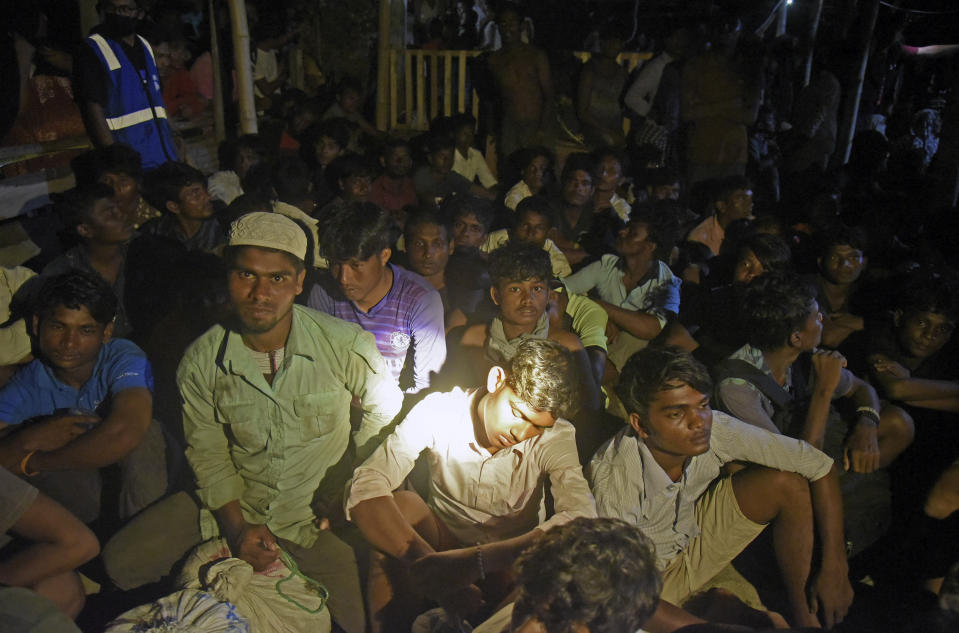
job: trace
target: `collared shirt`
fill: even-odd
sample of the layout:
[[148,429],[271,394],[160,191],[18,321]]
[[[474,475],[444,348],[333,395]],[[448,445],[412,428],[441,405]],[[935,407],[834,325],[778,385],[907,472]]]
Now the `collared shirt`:
[[[346,503],[347,517],[352,508],[364,500],[387,496],[401,484],[421,452],[427,450],[430,468],[429,506],[462,543],[493,542],[521,535],[537,527],[544,530],[579,517],[596,517],[595,504],[579,465],[575,443],[575,430],[568,421],[560,419],[541,435],[492,454],[477,443],[472,416],[473,399],[480,394],[457,388],[450,392],[432,394],[414,407],[394,432],[355,473]],[[546,520],[544,501],[544,484],[549,476],[556,514]]]
[[100,410],[101,405],[108,406],[109,400],[118,393],[126,389],[138,387],[153,389],[153,378],[150,364],[142,350],[130,341],[122,339],[112,339],[101,347],[90,379],[79,390],[62,382],[54,375],[52,368],[40,359],[35,359],[20,369],[0,392],[0,421],[10,424],[17,424],[34,417],[53,414],[57,410],[75,408],[99,413],[103,418],[107,412]]
[[[178,369],[177,380],[183,402],[183,423],[188,446],[185,452],[197,478],[199,499],[208,510],[216,509],[234,500],[239,500],[246,522],[267,525],[274,534],[308,548],[318,535],[311,504],[316,489],[335,490],[344,483],[349,473],[337,480],[337,465],[345,456],[350,440],[350,404],[354,395],[360,399],[365,414],[353,437],[360,458],[371,452],[379,433],[399,411],[403,399],[378,352],[372,336],[360,327],[294,304],[292,324],[283,359],[271,385],[265,379],[239,333],[216,324],[187,349]],[[205,539],[217,534],[216,521],[206,509],[201,515],[201,531]]]
[[701,243],[708,247],[714,256],[719,254],[721,246],[724,240],[725,232],[723,228],[719,223],[715,214],[711,214],[692,229],[689,232],[686,237],[687,241]]
[[[572,270],[567,258],[562,251],[551,239],[547,238],[542,246],[543,250],[549,254],[554,276],[558,278],[562,278],[571,274]],[[488,253],[503,246],[508,242],[510,238],[508,229],[499,229],[488,234],[486,241],[480,248],[481,252]]]
[[[716,385],[716,391],[724,409],[745,422],[767,429],[777,428],[773,420],[775,408],[771,400],[763,394],[761,390],[748,380],[737,378],[726,378]],[[743,360],[775,379],[762,351],[747,344],[729,356],[729,358]],[[843,398],[853,389],[853,375],[848,369],[841,369],[840,379],[831,399]],[[789,392],[792,385],[792,366],[787,371],[786,378],[783,388]]]
[[172,214],[165,214],[146,223],[139,229],[145,234],[169,238],[180,243],[189,251],[212,251],[226,242],[226,233],[219,221],[213,216],[203,221],[199,229],[193,236],[187,237],[179,223]]
[[618,267],[619,257],[615,255],[604,255],[600,261],[591,264],[563,280],[568,292],[576,294],[585,294],[594,288],[602,300],[624,309],[644,312],[657,317],[661,326],[665,326],[668,315],[678,313],[680,298],[680,280],[674,276],[667,265],[660,261],[654,262],[645,278],[628,293],[622,281],[625,271]]
[[465,178],[472,183],[477,177],[483,187],[489,188],[497,184],[497,180],[490,170],[485,158],[481,152],[475,148],[470,147],[468,151],[468,156],[462,156],[458,149],[454,149],[454,162],[452,170]]
[[832,459],[806,442],[772,433],[747,424],[721,412],[714,411],[709,449],[705,453],[689,458],[679,481],[673,482],[642,441],[629,426],[601,447],[593,457],[586,473],[601,516],[622,519],[640,528],[653,542],[660,569],[686,548],[690,540],[701,532],[695,518],[695,503],[719,474],[723,465],[732,461],[746,461],[780,470],[798,473],[810,481],[815,481],[827,475],[833,466]]
[[446,347],[442,300],[436,290],[423,277],[389,263],[393,276],[393,283],[386,295],[365,313],[351,301],[342,296],[331,277],[326,275],[314,286],[308,299],[308,306],[347,321],[359,324],[363,329],[373,334],[378,348],[395,380],[399,383],[412,345],[412,386],[408,388],[408,392],[416,392],[429,386],[431,373],[438,373],[446,360]]
[[504,205],[514,212],[519,203],[524,199],[533,196],[532,192],[527,184],[524,180],[519,180],[507,193],[504,200]]

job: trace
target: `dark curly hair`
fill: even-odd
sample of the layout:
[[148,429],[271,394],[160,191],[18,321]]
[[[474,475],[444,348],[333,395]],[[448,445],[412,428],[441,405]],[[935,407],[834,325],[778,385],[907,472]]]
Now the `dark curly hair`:
[[658,393],[686,385],[704,394],[710,394],[712,390],[712,381],[707,369],[688,352],[676,346],[649,346],[630,357],[624,366],[614,390],[628,412],[645,416],[650,405]]
[[144,196],[151,205],[163,212],[167,212],[166,202],[171,202],[180,205],[180,192],[185,187],[199,183],[206,187],[207,179],[199,170],[185,163],[171,161],[163,164],[147,173],[144,180]]
[[497,287],[502,283],[540,279],[547,283],[553,276],[551,261],[547,252],[538,246],[524,242],[510,241],[503,246],[490,252],[488,260],[488,270],[493,287]]
[[562,345],[549,339],[527,339],[518,346],[515,354],[510,361],[507,373],[506,383],[518,397],[535,410],[541,412],[549,412],[556,418],[568,418],[576,413],[580,399],[580,392],[575,371],[575,364],[571,352]]
[[747,249],[752,252],[763,267],[764,272],[768,272],[789,270],[792,265],[792,254],[789,245],[779,236],[767,233],[756,233],[743,238],[737,248],[737,258],[742,259]]
[[116,314],[118,301],[114,292],[108,283],[96,273],[78,269],[73,269],[47,279],[42,284],[34,304],[34,312],[41,322],[48,317],[60,306],[75,310],[85,307],[98,323],[105,324],[112,322]]
[[579,518],[553,529],[523,552],[516,565],[520,590],[512,614],[512,629],[517,630],[527,620],[534,618],[543,625],[547,633],[570,633],[584,627],[592,633],[624,633],[638,630],[656,609],[662,586],[651,542],[639,529],[619,519],[605,518]]
[[922,271],[909,275],[903,282],[896,301],[896,307],[904,313],[927,312],[942,314],[952,321],[959,321],[959,276],[954,272],[946,270],[939,272]]
[[745,332],[747,341],[750,345],[764,351],[777,348],[787,344],[792,333],[800,329],[809,315],[810,306],[816,299],[816,293],[812,286],[795,274],[781,271],[763,275],[755,279],[746,287],[739,314],[741,331]]

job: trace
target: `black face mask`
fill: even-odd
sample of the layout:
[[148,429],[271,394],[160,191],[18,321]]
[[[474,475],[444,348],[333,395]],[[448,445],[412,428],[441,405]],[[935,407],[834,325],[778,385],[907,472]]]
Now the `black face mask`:
[[140,20],[135,16],[124,16],[112,13],[105,13],[104,29],[109,36],[116,39],[120,39],[135,34]]

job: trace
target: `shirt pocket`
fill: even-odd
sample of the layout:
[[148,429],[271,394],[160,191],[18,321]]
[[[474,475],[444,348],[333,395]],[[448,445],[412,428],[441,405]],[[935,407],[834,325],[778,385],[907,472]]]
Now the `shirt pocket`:
[[324,435],[333,431],[338,425],[343,423],[348,424],[349,414],[349,402],[342,391],[329,391],[306,394],[296,397],[293,402],[294,412],[300,422],[300,427],[304,440],[310,440]]
[[232,401],[217,403],[216,408],[219,421],[228,427],[228,433],[233,443],[248,452],[253,453],[259,452],[265,448],[269,437],[268,421],[255,414],[257,408],[253,402],[245,402]]

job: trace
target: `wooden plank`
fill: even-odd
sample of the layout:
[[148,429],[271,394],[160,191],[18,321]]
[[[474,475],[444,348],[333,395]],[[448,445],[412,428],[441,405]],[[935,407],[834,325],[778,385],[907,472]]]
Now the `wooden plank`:
[[467,54],[460,50],[458,57],[459,78],[457,95],[458,99],[458,104],[457,112],[466,112],[466,64]]
[[[438,76],[439,56],[435,53],[431,53],[429,57],[430,61],[429,76],[430,74],[430,100],[429,117],[427,124],[439,115],[439,111],[438,100],[439,96],[438,91]],[[428,125],[423,128],[427,129]]]
[[424,120],[427,119],[428,114],[426,110],[425,83],[425,77],[426,67],[425,58],[422,51],[418,51],[416,55],[416,75],[417,87],[416,110],[417,114],[415,128],[420,130],[427,129],[424,124]]
[[396,51],[391,49],[389,54],[390,92],[390,102],[389,129],[392,130],[397,127],[398,96],[398,81],[396,69]]
[[444,78],[443,111],[445,116],[450,116],[453,114],[452,107],[452,77],[453,65],[452,63],[453,55],[452,51],[444,51],[442,63]]
[[407,129],[412,126],[413,106],[413,84],[412,80],[413,64],[413,56],[408,49],[405,54],[404,76],[405,86],[405,124]]

